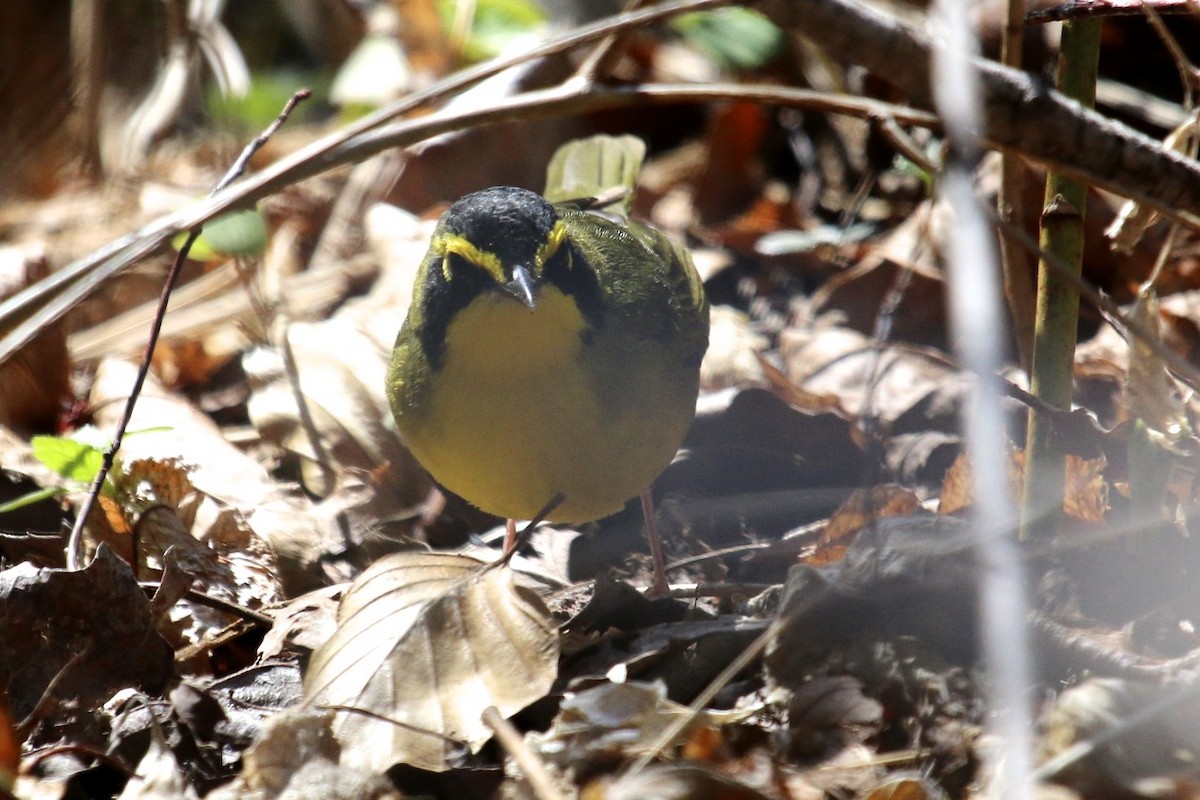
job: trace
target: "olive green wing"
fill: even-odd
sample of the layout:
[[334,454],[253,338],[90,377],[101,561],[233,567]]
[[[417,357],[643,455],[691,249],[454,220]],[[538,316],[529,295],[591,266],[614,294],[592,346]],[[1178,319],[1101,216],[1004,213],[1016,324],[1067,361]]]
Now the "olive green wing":
[[[430,312],[426,299],[429,271],[440,267],[441,257],[431,245],[423,259],[415,278],[412,298],[405,318],[394,344],[387,375],[386,392],[394,414],[398,417],[405,413],[411,413],[422,407],[434,368],[434,355],[429,352],[430,340],[438,337],[430,331],[438,327],[439,320],[430,320],[426,314]],[[440,222],[432,235],[434,241],[442,234],[443,228]],[[438,306],[431,310],[434,315],[444,314],[445,310]],[[447,323],[442,319],[441,328]]]
[[[599,135],[566,143],[556,151],[547,168],[546,199],[558,204],[571,233],[570,239],[590,265],[602,274],[599,282],[608,298],[607,306],[624,318],[618,323],[641,337],[673,342],[682,363],[697,364],[708,345],[708,309],[702,282],[685,247],[653,228],[627,219],[637,178],[647,152],[644,142],[636,137]],[[612,202],[587,203],[585,198],[610,197],[615,189],[619,192]],[[669,314],[647,312],[647,309],[671,309]]]
[[699,337],[699,328],[703,328],[703,344],[699,351],[701,356],[707,347],[708,325],[708,306],[703,283],[686,247],[661,232],[640,223],[631,222],[628,227],[631,233],[646,247],[657,255],[665,270],[664,279],[670,288],[671,300],[683,331],[695,331]]
[[569,240],[581,259],[595,270],[605,298],[603,304],[612,317],[604,323],[633,338],[670,344],[680,364],[697,364],[707,346],[708,330],[708,309],[702,284],[686,250],[659,232],[639,224],[619,224],[591,213],[566,209],[559,211],[570,233]]

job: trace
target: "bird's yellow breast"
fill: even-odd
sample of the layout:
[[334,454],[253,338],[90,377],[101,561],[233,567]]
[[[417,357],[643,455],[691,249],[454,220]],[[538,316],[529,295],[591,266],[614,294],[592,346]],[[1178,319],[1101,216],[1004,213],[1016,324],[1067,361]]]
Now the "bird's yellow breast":
[[496,292],[483,292],[450,322],[446,332],[446,349],[440,385],[445,388],[452,384],[466,395],[471,395],[470,387],[486,385],[496,389],[525,380],[538,380],[538,376],[548,377],[567,371],[578,363],[581,344],[580,335],[585,323],[574,301],[554,287],[544,287],[538,291],[536,309],[532,310],[511,298]]
[[[573,300],[552,286],[541,287],[534,311],[496,292],[485,292],[454,316],[447,329],[441,366],[433,373],[422,406],[397,417],[401,431],[415,455],[441,484],[492,514],[519,519],[532,518],[560,491],[566,498],[548,518],[563,522],[582,522],[618,511],[626,500],[645,488],[671,460],[691,418],[694,403],[656,377],[656,369],[644,360],[658,355],[629,349],[627,367],[638,381],[610,380],[587,366],[591,332]],[[671,407],[669,413],[649,413],[648,409],[665,403]],[[601,339],[600,347],[619,347],[619,339]]]

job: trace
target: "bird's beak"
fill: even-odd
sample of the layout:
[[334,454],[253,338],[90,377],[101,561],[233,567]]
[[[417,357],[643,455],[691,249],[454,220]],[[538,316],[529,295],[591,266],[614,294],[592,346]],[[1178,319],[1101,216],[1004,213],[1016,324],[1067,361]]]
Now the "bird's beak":
[[504,291],[527,307],[531,311],[536,310],[535,283],[533,278],[526,266],[518,265],[512,270],[512,279],[503,285]]

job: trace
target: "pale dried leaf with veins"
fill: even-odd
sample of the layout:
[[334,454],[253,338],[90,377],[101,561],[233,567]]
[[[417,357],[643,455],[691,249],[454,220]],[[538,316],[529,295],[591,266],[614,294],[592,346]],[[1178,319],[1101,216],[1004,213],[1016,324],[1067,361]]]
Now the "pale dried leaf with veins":
[[[558,717],[547,732],[530,734],[526,739],[532,750],[549,763],[565,768],[611,759],[643,755],[656,745],[663,732],[681,717],[692,713],[684,706],[667,699],[665,684],[630,682],[600,684],[563,699]],[[693,730],[708,723],[713,717],[708,712],[697,715],[678,736],[685,737]]]
[[766,337],[753,330],[749,316],[728,306],[714,306],[710,313],[710,345],[702,363],[701,382],[706,389],[715,389],[733,386],[763,385],[766,381],[759,358],[767,346]]
[[[279,561],[267,537],[278,534],[279,528],[270,524],[278,490],[272,486],[264,470],[227,442],[209,419],[183,399],[160,386],[151,377],[146,384],[128,429],[139,433],[123,440],[124,468],[114,479],[124,499],[118,511],[129,514],[134,536],[124,536],[125,541],[136,543],[136,553],[122,551],[131,561],[136,557],[139,571],[162,569],[164,553],[173,546],[180,565],[201,591],[244,606],[260,608],[282,597]],[[114,425],[132,381],[133,366],[111,359],[100,364],[91,397],[97,408],[96,421],[105,428]],[[194,643],[229,624],[229,615],[187,601],[171,608],[175,641]]]
[[449,756],[462,744],[476,752],[492,735],[480,716],[491,705],[508,717],[544,695],[555,680],[559,645],[554,621],[535,593],[518,585],[511,568],[496,568],[457,554],[399,553],[377,562],[350,587],[339,609],[339,631],[314,654],[306,679],[305,694],[311,704],[354,707],[368,713],[339,713],[335,732],[343,745],[342,764],[381,770],[402,762],[435,772],[450,769]]
[[[1144,422],[1152,430],[1166,435],[1168,439],[1179,438],[1183,432],[1185,423],[1183,405],[1164,362],[1146,342],[1134,336],[1131,343],[1126,391],[1131,416]],[[1157,295],[1153,287],[1143,287],[1133,308],[1132,318],[1161,338],[1161,320]]]
[[120,800],[153,800],[157,798],[174,798],[178,800],[191,800],[198,798],[198,794],[181,769],[175,756],[165,743],[161,741],[162,735],[157,733],[152,738],[149,747],[138,766],[135,778],[129,781],[120,796]]
[[[397,503],[404,508],[421,500],[428,491],[422,473],[396,435],[384,394],[387,364],[386,353],[352,320],[341,317],[318,323],[297,323],[289,326],[288,337],[299,376],[299,389],[334,470],[361,470],[378,475],[376,511],[393,514]],[[315,466],[316,453],[301,420],[294,389],[285,376],[281,354],[260,348],[243,360],[255,392],[248,403],[248,414],[263,437],[298,455],[305,467],[305,487],[323,497],[334,490]]]
[[[1105,231],[1105,235],[1110,241],[1112,249],[1123,254],[1131,253],[1146,232],[1161,217],[1156,210],[1130,199],[1124,203],[1114,220]],[[1178,126],[1164,140],[1165,146],[1178,152],[1187,153],[1192,149],[1194,140],[1200,128],[1200,119],[1194,114]]]

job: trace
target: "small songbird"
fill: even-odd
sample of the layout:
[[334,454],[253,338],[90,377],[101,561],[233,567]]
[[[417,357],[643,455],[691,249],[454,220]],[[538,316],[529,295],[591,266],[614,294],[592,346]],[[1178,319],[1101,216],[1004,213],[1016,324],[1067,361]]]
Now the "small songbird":
[[[588,200],[552,202],[524,188],[495,187],[467,195],[452,205],[439,222],[416,279],[412,303],[394,346],[386,390],[400,432],[411,451],[438,483],[485,511],[513,520],[534,518],[557,496],[561,500],[545,517],[551,521],[578,524],[619,511],[630,498],[641,493],[656,567],[654,590],[664,591],[666,580],[649,497],[650,484],[674,458],[694,415],[701,361],[708,344],[708,309],[702,283],[685,249],[651,227],[590,210]],[[645,148],[634,137],[596,137],[569,146],[552,161],[550,195],[583,197],[609,190],[616,162],[618,181],[632,182]]]

